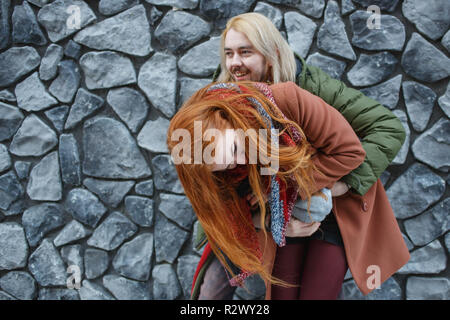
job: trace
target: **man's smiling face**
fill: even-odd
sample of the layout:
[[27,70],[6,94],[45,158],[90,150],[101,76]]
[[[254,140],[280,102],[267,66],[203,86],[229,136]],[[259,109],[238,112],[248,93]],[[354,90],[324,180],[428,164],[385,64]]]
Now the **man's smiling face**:
[[248,39],[243,33],[238,32],[231,28],[226,34],[224,46],[224,50],[226,62],[226,66],[235,81],[253,81],[262,82],[267,78],[266,75],[269,67],[263,55],[253,47],[252,43]]

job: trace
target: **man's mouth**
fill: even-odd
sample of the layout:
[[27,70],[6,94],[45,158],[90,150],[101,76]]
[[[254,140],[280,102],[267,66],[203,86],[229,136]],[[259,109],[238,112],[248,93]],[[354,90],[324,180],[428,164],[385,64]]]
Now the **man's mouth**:
[[236,78],[240,78],[244,77],[249,74],[247,71],[241,71],[237,70],[239,71],[234,71],[233,73]]

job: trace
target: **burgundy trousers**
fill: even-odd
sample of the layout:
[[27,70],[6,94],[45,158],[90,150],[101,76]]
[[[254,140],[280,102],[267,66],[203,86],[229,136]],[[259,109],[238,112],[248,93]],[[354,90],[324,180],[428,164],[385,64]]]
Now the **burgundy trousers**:
[[[288,244],[283,247],[278,247],[272,275],[287,282],[299,286],[288,288],[272,285],[272,300],[296,300],[300,299],[315,300],[332,300],[337,299],[339,293],[348,267],[345,255],[344,248],[321,240],[314,239],[310,239],[302,243]],[[211,264],[206,271],[203,283],[200,288],[199,300],[228,300],[232,299],[235,288],[230,285],[224,269],[218,259],[215,257]]]
[[271,298],[274,300],[336,300],[339,294],[348,268],[344,248],[322,240],[314,239],[310,239],[302,243],[296,243],[288,244],[277,249],[277,253],[274,264],[272,275],[289,283],[297,286],[295,287],[284,287],[276,285],[272,285],[271,290]]

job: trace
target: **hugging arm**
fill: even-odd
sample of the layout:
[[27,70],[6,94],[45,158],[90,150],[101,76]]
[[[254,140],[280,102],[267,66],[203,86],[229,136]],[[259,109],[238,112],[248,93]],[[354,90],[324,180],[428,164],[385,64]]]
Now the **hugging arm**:
[[331,107],[320,98],[299,87],[292,82],[288,82],[271,86],[276,103],[286,116],[297,123],[301,127],[310,143],[317,150],[312,158],[315,165],[322,174],[318,173],[314,173],[315,186],[317,191],[325,187],[331,189],[335,182],[355,169],[364,161],[365,156],[365,152],[355,132],[343,116],[335,109]]
[[389,110],[378,102],[366,96],[359,91],[348,87],[342,82],[333,78],[318,68],[306,64],[302,58],[297,56],[302,62],[303,68],[298,80],[300,86],[313,94],[322,98],[325,102],[339,111],[350,124],[360,139],[367,156],[363,163],[340,180],[352,186],[352,190],[360,195],[364,195],[377,180],[396,156],[404,142],[406,135],[405,131],[399,119]]

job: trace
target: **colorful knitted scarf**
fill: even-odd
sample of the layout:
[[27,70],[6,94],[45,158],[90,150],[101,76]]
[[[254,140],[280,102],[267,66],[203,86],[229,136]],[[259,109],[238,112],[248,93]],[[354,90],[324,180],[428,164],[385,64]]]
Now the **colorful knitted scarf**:
[[[269,186],[268,179],[263,179],[268,199],[270,211],[271,234],[277,245],[281,247],[285,245],[285,239],[286,227],[290,220],[293,207],[297,198],[298,192],[298,186],[293,177],[291,176],[286,185],[275,173],[271,177]],[[288,132],[284,131],[279,140],[275,129],[282,130],[283,128],[282,124],[274,121],[261,105],[258,100],[252,97],[246,97],[247,105],[257,110],[259,114],[263,117],[267,127],[271,129],[271,139],[273,144],[278,148],[279,143],[286,145],[292,145],[299,144],[302,139],[301,135],[297,129],[290,124],[286,128]],[[248,93],[246,88],[234,83],[217,83],[209,88],[208,92],[213,96],[223,98],[244,93]],[[257,251],[262,260],[262,254],[259,247],[255,229],[254,231],[245,230],[241,227],[242,223],[238,221],[232,221],[233,228],[235,229],[235,234],[241,238],[249,247]],[[255,87],[273,104],[269,106],[273,114],[280,118],[287,119],[276,104],[269,86],[263,83],[254,83]],[[238,165],[235,169],[227,170],[226,174],[230,177],[233,182],[240,182],[247,178],[248,171],[245,165]],[[252,274],[243,270],[242,272],[230,280],[231,285],[241,285],[244,279]],[[242,208],[248,211],[248,218],[252,225],[250,209],[244,195],[241,199]]]

